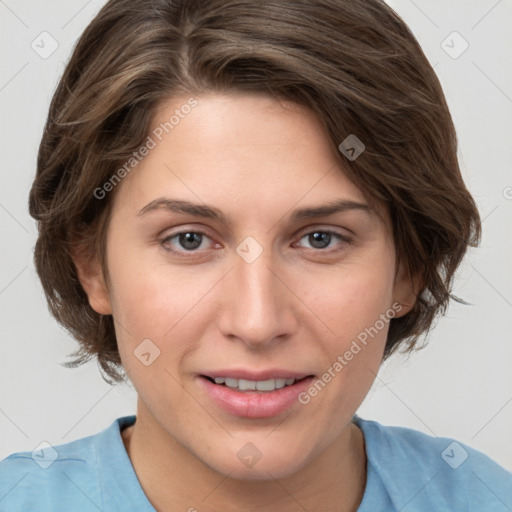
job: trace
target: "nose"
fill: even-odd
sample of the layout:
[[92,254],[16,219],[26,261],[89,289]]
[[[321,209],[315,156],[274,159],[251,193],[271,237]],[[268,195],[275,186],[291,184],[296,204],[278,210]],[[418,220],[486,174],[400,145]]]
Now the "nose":
[[239,340],[252,349],[261,348],[286,339],[295,331],[298,322],[294,311],[294,296],[287,284],[286,272],[272,259],[271,249],[264,249],[262,253],[256,260],[249,262],[235,253],[233,257],[233,268],[223,280],[221,304],[219,327],[224,335],[235,340]]

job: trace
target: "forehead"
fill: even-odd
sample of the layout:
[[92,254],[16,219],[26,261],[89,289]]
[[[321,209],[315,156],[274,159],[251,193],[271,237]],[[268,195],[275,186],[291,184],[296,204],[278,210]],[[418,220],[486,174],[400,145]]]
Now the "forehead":
[[342,201],[347,212],[349,203],[361,211],[371,211],[361,190],[347,178],[332,144],[314,113],[299,105],[261,95],[243,94],[211,94],[194,98],[194,108],[183,107],[192,104],[190,95],[173,98],[161,104],[155,112],[149,135],[154,146],[122,186],[128,186],[131,206],[139,211],[151,203],[163,205],[168,198],[211,206],[207,216],[222,218],[225,222],[227,214],[238,215],[242,212],[252,213],[260,218],[273,216],[300,206],[302,211],[293,213],[296,220],[307,216],[308,205],[330,205]]
[[[157,107],[152,118],[151,134],[160,133],[156,144],[180,152],[182,142],[186,141],[186,149],[195,148],[194,154],[208,154],[209,159],[228,161],[237,154],[237,165],[240,165],[240,158],[246,158],[252,150],[258,149],[262,157],[271,156],[278,160],[280,154],[290,157],[284,150],[293,150],[298,159],[305,154],[334,162],[333,148],[321,123],[313,111],[303,106],[288,100],[278,99],[259,93],[248,93],[235,92],[222,94],[210,93],[195,97],[185,96],[172,98]],[[195,105],[192,109],[186,106],[193,101]]]

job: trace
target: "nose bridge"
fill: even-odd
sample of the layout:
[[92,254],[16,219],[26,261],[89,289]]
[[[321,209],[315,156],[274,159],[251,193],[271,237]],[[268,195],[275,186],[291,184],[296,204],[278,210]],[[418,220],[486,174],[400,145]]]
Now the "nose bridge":
[[276,263],[270,246],[263,246],[252,237],[248,237],[237,246],[234,256],[233,270],[230,274],[230,285],[229,296],[224,303],[223,320],[222,327],[224,334],[234,336],[242,340],[247,344],[253,346],[261,346],[269,343],[278,336],[288,333],[292,327],[290,310],[285,288],[275,274]]
[[[235,264],[234,273],[235,280],[238,280],[238,298],[237,302],[244,310],[246,314],[246,319],[255,327],[269,320],[269,314],[278,306],[276,284],[276,278],[269,268],[272,268],[272,252],[268,247],[258,255],[257,248],[249,246],[248,259],[244,256],[239,257]],[[241,252],[241,247],[239,247],[237,252]]]

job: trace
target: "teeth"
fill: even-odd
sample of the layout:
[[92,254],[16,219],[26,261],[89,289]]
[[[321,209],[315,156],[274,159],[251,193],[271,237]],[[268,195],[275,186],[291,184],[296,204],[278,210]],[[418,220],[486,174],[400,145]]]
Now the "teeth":
[[227,387],[239,389],[241,391],[255,390],[260,391],[270,391],[294,384],[295,379],[284,379],[280,378],[274,379],[270,379],[263,381],[254,381],[243,379],[239,379],[216,377],[214,380],[216,384],[225,384]]
[[276,379],[275,382],[275,387],[278,389],[285,387],[286,383],[286,379]]
[[226,378],[225,381],[225,385],[232,388],[238,387],[238,380],[236,379],[230,378]]
[[272,379],[267,380],[263,381],[258,381],[256,384],[256,389],[260,391],[271,391],[275,389],[277,387],[276,380]]
[[256,390],[257,381],[251,381],[243,379],[239,379],[238,382],[238,388],[243,391],[248,390]]

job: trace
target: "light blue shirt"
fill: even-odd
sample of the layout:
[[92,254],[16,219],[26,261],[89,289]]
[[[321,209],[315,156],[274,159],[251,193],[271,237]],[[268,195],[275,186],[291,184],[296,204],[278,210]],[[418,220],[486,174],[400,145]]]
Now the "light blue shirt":
[[[481,453],[463,444],[447,438],[435,438],[408,428],[390,427],[355,416],[354,420],[360,427],[364,435],[368,462],[366,488],[358,512],[512,512],[512,474]],[[136,416],[127,416],[116,420],[102,432],[63,445],[43,447],[35,452],[23,452],[11,454],[0,463],[0,512],[118,512],[122,511],[155,512],[142,489],[124,446],[120,431],[135,422]],[[200,502],[192,506],[201,511]]]

